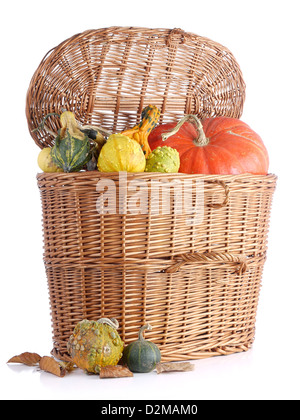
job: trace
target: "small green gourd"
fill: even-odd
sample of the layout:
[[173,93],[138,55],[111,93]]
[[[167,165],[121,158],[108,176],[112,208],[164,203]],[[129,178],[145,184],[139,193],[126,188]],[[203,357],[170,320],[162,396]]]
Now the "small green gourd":
[[91,158],[91,154],[92,150],[91,148],[90,141],[86,135],[85,135],[83,139],[78,138],[72,135],[67,127],[64,137],[59,134],[56,139],[54,145],[51,150],[51,156],[54,163],[65,172],[74,172],[79,171],[88,163]]
[[180,159],[179,154],[177,150],[167,146],[163,146],[155,149],[150,153],[146,161],[146,165],[145,172],[154,172],[173,173],[177,173],[179,169],[180,165]]
[[[55,136],[55,143],[47,157],[51,164],[59,168],[55,171],[73,172],[80,171],[84,166],[88,170],[95,170],[99,153],[106,140],[97,127],[90,126],[86,126],[82,128],[76,120],[74,113],[69,111],[64,111],[62,114],[52,113],[47,114],[39,125],[34,131],[44,129],[51,134]],[[56,134],[51,130],[45,126],[45,121],[51,116],[59,116],[61,127]],[[44,171],[45,161],[44,155],[48,152],[44,152],[39,158],[42,164],[40,166]],[[51,171],[54,171],[51,166]]]
[[151,372],[155,367],[157,363],[159,363],[161,359],[161,354],[159,348],[155,344],[150,341],[144,339],[143,334],[144,330],[152,330],[151,324],[146,324],[140,328],[138,340],[135,341],[126,346],[123,353],[122,363],[127,364],[128,367],[132,372],[145,373]]

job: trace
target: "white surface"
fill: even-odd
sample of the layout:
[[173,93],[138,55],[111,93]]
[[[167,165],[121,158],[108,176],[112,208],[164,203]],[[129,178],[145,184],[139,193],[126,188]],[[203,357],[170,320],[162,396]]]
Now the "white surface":
[[[299,38],[297,0],[275,1],[192,1],[188,4],[166,1],[147,5],[138,1],[116,1],[107,3],[89,0],[69,3],[53,0],[49,3],[29,0],[2,4],[1,42],[1,209],[1,332],[0,363],[1,399],[174,399],[300,399],[299,378],[299,311],[300,277],[298,269],[299,253],[299,209],[298,205],[299,177],[299,81],[298,48]],[[105,27],[114,25],[180,28],[212,39],[228,47],[239,61],[247,86],[247,95],[242,119],[262,136],[270,154],[270,171],[279,175],[278,186],[274,198],[269,240],[269,250],[263,278],[256,327],[256,337],[253,348],[246,353],[195,361],[194,372],[159,375],[155,373],[136,375],[132,378],[101,380],[77,370],[64,378],[58,378],[30,367],[6,365],[6,361],[13,355],[29,350],[48,356],[52,347],[49,301],[42,256],[41,215],[40,200],[35,178],[38,168],[36,162],[38,151],[28,132],[25,114],[25,95],[32,75],[45,53],[67,37],[87,29]]]

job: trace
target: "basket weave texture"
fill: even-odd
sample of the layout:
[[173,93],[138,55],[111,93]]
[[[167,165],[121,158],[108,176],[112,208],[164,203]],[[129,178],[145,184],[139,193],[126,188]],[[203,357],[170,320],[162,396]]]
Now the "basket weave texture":
[[[66,344],[76,324],[83,319],[116,318],[120,325],[120,335],[126,344],[136,339],[139,327],[148,321],[154,327],[146,336],[160,347],[163,360],[197,359],[211,356],[229,354],[249,349],[254,339],[256,314],[262,274],[267,248],[267,238],[272,198],[277,176],[225,175],[220,176],[152,173],[127,174],[126,186],[127,196],[122,196],[119,174],[93,172],[37,174],[42,203],[44,242],[44,260],[48,282],[53,330],[53,354],[62,359],[68,359]],[[245,85],[238,64],[228,49],[208,39],[179,30],[114,27],[84,32],[71,37],[46,54],[33,76],[27,94],[26,111],[28,126],[35,142],[42,148],[53,144],[53,137],[46,131],[32,132],[46,114],[53,112],[60,113],[63,108],[73,111],[79,123],[100,126],[116,133],[139,122],[143,107],[152,104],[161,109],[160,123],[177,120],[189,112],[201,118],[215,116],[241,117],[245,95]],[[134,189],[131,182],[142,182],[148,187],[147,212],[136,214],[121,212],[107,214],[99,212],[99,179],[114,182],[117,205],[129,205]],[[185,209],[185,198],[190,197],[192,205],[198,205],[196,212],[177,212],[177,184],[185,186],[182,204]],[[151,192],[158,198],[160,213],[152,210]],[[54,131],[58,130],[58,120],[50,117],[46,124]],[[169,184],[169,200],[160,192],[161,184]],[[198,181],[202,186],[202,201],[198,202],[199,196],[194,186]]]
[[[114,317],[119,320],[121,337],[127,343],[136,339],[138,327],[148,322],[153,326],[152,332],[147,333],[147,338],[151,339],[160,347],[163,360],[178,360],[200,358],[243,351],[250,347],[254,337],[256,313],[263,267],[266,257],[268,225],[271,203],[276,180],[275,175],[261,176],[239,175],[218,177],[205,175],[128,174],[128,186],[132,180],[145,181],[149,187],[149,196],[157,193],[153,180],[159,179],[164,182],[204,181],[202,223],[191,223],[200,214],[175,214],[175,188],[170,187],[170,213],[163,211],[167,197],[160,193],[160,214],[155,214],[150,210],[148,214],[99,214],[97,204],[100,194],[97,182],[105,177],[116,182],[117,198],[120,190],[118,174],[100,174],[96,171],[76,174],[38,174],[38,183],[42,197],[45,250],[44,259],[47,273],[51,303],[55,354],[62,358],[66,355],[66,343],[76,323],[83,319],[98,319],[102,317]],[[192,195],[192,203],[197,201],[195,186],[186,187],[185,192]],[[127,197],[128,204],[131,198],[130,192]]]
[[[240,117],[245,99],[245,85],[240,68],[231,52],[225,47],[209,39],[177,29],[158,29],[113,27],[103,29],[87,31],[69,38],[47,53],[32,78],[27,95],[26,111],[29,130],[36,128],[46,114],[53,112],[60,113],[63,107],[75,113],[77,120],[83,124],[101,126],[113,132],[119,132],[139,122],[143,108],[150,104],[156,105],[161,111],[161,122],[177,121],[186,114],[195,114],[201,118],[216,116]],[[35,132],[31,135],[41,148],[53,144],[53,137],[46,132]],[[59,126],[56,118],[46,121],[50,128],[57,133]]]

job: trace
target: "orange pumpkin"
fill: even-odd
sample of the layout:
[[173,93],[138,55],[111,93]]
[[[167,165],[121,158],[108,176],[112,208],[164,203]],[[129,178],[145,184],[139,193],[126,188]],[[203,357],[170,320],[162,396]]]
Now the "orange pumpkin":
[[191,174],[195,173],[200,174],[240,174],[244,173],[259,174],[268,174],[269,159],[267,150],[260,136],[255,132],[246,124],[239,119],[224,117],[207,118],[201,123],[199,119],[194,115],[186,115],[178,124],[174,123],[162,124],[153,129],[148,138],[149,145],[152,150],[160,146],[168,146],[178,150],[180,157],[180,165],[179,172]]

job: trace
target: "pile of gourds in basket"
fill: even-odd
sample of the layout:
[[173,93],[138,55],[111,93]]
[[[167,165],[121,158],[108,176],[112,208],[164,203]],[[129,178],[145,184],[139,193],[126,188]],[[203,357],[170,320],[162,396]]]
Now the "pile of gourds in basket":
[[49,131],[54,137],[54,147],[44,147],[38,155],[38,165],[45,172],[75,172],[83,170],[98,170],[102,172],[150,172],[200,174],[239,174],[248,173],[258,175],[264,175],[268,173],[269,162],[268,153],[260,136],[241,120],[235,118],[223,117],[207,118],[201,122],[196,115],[190,114],[186,115],[178,122],[159,124],[160,111],[156,106],[150,105],[143,109],[140,122],[133,127],[119,133],[110,133],[104,128],[88,125],[81,125],[72,111],[64,111],[60,114],[55,114],[60,120],[61,127],[57,133],[52,132],[46,125],[47,118],[54,113],[47,115],[36,129]]

